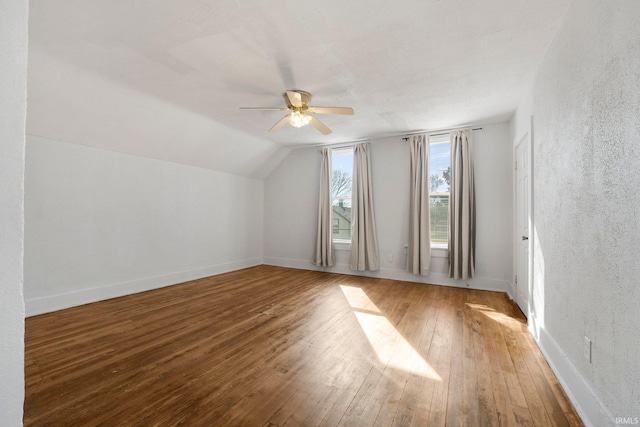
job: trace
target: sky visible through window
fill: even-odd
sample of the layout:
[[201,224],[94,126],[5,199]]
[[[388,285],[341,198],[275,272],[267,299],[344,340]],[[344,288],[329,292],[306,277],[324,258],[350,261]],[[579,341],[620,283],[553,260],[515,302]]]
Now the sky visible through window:
[[332,152],[332,194],[335,198],[336,196],[347,197],[342,201],[350,206],[351,206],[352,185],[353,169],[353,149],[350,148],[346,149],[337,149]]
[[[353,150],[350,149],[346,150],[334,150],[332,158],[332,170],[340,170],[346,172],[350,177],[352,176],[353,162]],[[349,189],[349,195],[352,193]]]
[[429,174],[432,175],[436,174],[442,178],[442,182],[436,189],[437,192],[448,192],[449,190],[448,186],[443,177],[443,172],[447,170],[450,166],[450,142],[448,140],[440,142],[430,142],[430,169]]
[[352,188],[353,164],[353,149],[337,149],[332,152],[332,227],[333,239],[336,241],[348,241],[351,237],[351,210],[352,206],[351,202]]
[[[443,183],[438,186],[436,192],[448,192],[449,189],[443,177],[443,172],[447,170],[450,166],[450,143],[448,139],[444,141],[431,142],[430,147],[430,175],[437,175],[442,178]],[[353,150],[334,150],[332,158],[332,169],[344,171],[351,177],[353,165]],[[349,190],[349,195],[351,195]]]

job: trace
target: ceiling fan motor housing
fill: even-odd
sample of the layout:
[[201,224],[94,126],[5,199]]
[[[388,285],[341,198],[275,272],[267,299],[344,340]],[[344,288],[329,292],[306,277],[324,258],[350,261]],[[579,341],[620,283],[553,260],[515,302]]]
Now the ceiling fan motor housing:
[[300,96],[302,107],[296,107],[292,105],[289,97],[286,92],[282,95],[288,108],[294,110],[298,109],[304,111],[308,108],[311,102],[312,95],[308,92],[300,90],[289,90],[289,92],[294,92],[300,94]]

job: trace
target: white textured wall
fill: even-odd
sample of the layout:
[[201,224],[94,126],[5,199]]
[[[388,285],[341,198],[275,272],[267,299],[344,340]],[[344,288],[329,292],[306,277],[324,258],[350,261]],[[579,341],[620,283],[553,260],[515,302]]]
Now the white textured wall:
[[25,313],[23,297],[23,197],[26,101],[27,39],[28,4],[26,1],[11,0],[3,1],[0,7],[0,273],[0,426],[22,426],[24,390],[24,317]]
[[[542,345],[587,422],[597,426],[615,422],[615,417],[640,417],[640,335],[638,331],[640,299],[640,168],[640,2],[633,0],[598,1],[573,1],[563,27],[557,35],[536,78],[530,100],[523,100],[512,124],[512,136],[519,136],[526,130],[528,115],[534,115],[534,166],[535,270],[533,299],[536,330]],[[583,356],[583,336],[592,339],[593,355],[591,364]]]
[[35,314],[175,283],[261,263],[263,240],[263,181],[170,162],[145,158],[27,135],[25,188],[25,298],[28,316]]
[[[446,250],[435,250],[432,262],[432,273],[425,278],[404,272],[405,258],[405,246],[408,242],[409,178],[410,162],[408,144],[399,137],[371,141],[372,171],[377,232],[381,261],[381,271],[376,273],[362,273],[368,275],[451,285],[469,285],[473,287],[508,291],[512,276],[511,256],[512,250],[512,194],[511,149],[508,124],[484,125],[484,130],[474,133],[474,147],[477,197],[478,201],[477,220],[478,224],[477,245],[477,277],[466,282],[455,281],[447,277]],[[292,151],[265,181],[265,262],[278,265],[312,269],[311,259],[316,226],[319,165],[318,148],[306,148]],[[336,253],[337,266],[327,270],[348,273],[348,251],[339,249]],[[392,262],[387,261],[388,255],[392,256]]]

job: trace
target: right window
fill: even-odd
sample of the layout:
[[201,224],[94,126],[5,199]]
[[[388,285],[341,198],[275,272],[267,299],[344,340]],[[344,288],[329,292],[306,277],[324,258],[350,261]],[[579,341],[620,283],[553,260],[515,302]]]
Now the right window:
[[430,191],[430,227],[431,241],[433,246],[446,246],[448,242],[449,210],[449,202],[451,171],[451,145],[448,135],[441,137],[432,137],[430,141],[429,172],[430,177],[429,181]]

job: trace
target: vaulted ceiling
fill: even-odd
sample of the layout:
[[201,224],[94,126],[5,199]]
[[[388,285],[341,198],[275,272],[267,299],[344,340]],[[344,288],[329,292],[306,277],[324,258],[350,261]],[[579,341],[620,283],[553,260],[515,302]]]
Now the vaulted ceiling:
[[[108,1],[85,0],[30,0],[28,107],[27,133],[50,138],[255,177],[262,177],[293,145],[331,143],[412,131],[508,120],[527,87],[564,16],[569,0],[444,0],[292,1],[245,0],[225,1],[184,0]],[[326,137],[309,126],[298,129],[287,126],[275,134],[266,131],[283,116],[283,112],[238,110],[243,106],[283,106],[282,92],[286,89],[301,89],[313,93],[313,105],[353,106],[355,116],[319,116],[334,132]]]

